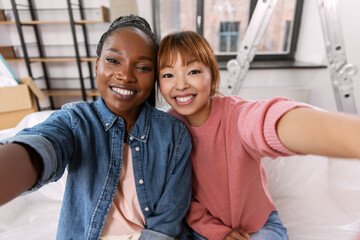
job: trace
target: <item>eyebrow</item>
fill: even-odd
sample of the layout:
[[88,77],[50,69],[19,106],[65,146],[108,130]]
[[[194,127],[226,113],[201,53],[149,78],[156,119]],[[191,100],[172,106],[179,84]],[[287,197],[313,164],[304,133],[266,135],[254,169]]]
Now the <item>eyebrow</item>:
[[186,65],[189,65],[195,62],[199,62],[198,61],[197,59],[192,59],[194,60],[191,60],[187,62],[186,61]]
[[[119,50],[114,48],[110,48],[105,51],[111,51],[116,53],[122,56],[123,55],[123,51],[121,50]],[[153,59],[147,56],[139,56],[139,59],[142,60],[147,60],[151,62],[153,62]]]

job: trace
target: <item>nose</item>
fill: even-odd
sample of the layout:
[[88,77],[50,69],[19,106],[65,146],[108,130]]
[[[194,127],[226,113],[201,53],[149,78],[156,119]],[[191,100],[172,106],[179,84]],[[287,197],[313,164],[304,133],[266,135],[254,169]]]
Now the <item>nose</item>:
[[176,82],[176,89],[179,90],[184,90],[188,88],[189,88],[189,84],[185,76],[181,76],[183,77],[179,77]]
[[115,76],[116,79],[125,82],[132,82],[136,81],[135,75],[133,73],[132,69],[129,67],[124,67],[116,73]]

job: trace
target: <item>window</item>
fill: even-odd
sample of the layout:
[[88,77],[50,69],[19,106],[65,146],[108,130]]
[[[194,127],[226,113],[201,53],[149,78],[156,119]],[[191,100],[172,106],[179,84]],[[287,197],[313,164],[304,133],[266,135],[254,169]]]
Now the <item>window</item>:
[[[208,40],[216,55],[219,61],[227,61],[236,57],[243,37],[244,37],[248,24],[251,18],[258,0],[152,0],[153,4],[154,28],[156,34],[159,40],[165,35],[170,32],[181,30],[191,30],[196,31],[202,35]],[[294,55],[296,48],[297,39],[300,23],[300,19],[303,2],[303,0],[278,0],[275,8],[264,35],[258,48],[254,61],[261,60],[294,60]]]
[[237,52],[238,48],[239,36],[239,28],[240,22],[220,22],[219,39],[219,51],[222,52]]

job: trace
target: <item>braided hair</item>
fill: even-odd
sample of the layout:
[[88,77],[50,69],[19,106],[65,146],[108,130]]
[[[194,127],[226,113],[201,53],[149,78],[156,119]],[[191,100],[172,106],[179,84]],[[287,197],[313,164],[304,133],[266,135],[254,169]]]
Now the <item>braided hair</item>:
[[122,16],[119,17],[113,21],[108,29],[101,37],[96,50],[97,57],[101,57],[100,56],[104,43],[108,37],[110,35],[115,31],[121,28],[130,27],[132,27],[140,30],[148,36],[148,38],[153,42],[155,49],[156,54],[158,51],[159,46],[155,36],[151,29],[151,28],[148,22],[143,18],[142,17],[131,14],[132,15]]
[[[157,58],[158,53],[159,45],[154,34],[151,29],[149,23],[142,17],[131,14],[127,16],[121,16],[113,21],[108,29],[101,37],[99,42],[97,46],[96,53],[98,58],[100,57],[101,53],[104,43],[111,34],[115,31],[119,29],[128,27],[129,28],[133,28],[137,29],[141,31],[151,40],[154,45],[154,51]],[[154,87],[146,101],[151,105],[155,107],[156,99],[156,92]],[[155,79],[154,86],[157,81],[157,75],[155,70],[156,77],[155,75]]]

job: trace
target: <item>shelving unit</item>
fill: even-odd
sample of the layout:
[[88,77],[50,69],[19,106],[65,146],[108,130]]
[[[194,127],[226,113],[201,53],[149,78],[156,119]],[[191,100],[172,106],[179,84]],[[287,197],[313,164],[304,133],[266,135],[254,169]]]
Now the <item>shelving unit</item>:
[[[28,75],[34,79],[44,79],[46,87],[42,89],[45,96],[48,96],[51,109],[55,109],[56,108],[53,101],[53,97],[66,97],[70,96],[75,97],[80,97],[86,102],[90,96],[94,101],[99,95],[94,82],[93,73],[93,65],[96,59],[90,52],[86,24],[93,24],[109,22],[108,9],[102,6],[100,8],[101,20],[89,20],[85,19],[84,10],[82,0],[78,0],[76,9],[73,8],[74,4],[70,0],[66,0],[67,8],[59,10],[67,14],[69,20],[61,21],[63,20],[57,21],[39,20],[36,13],[38,10],[34,8],[33,0],[28,0],[28,5],[27,3],[26,8],[32,19],[25,21],[20,19],[19,11],[24,11],[23,9],[19,10],[16,0],[11,0],[12,10],[14,17],[14,21],[0,21],[0,24],[16,25],[17,31],[19,35],[23,57],[12,59],[6,59],[7,62],[21,63],[25,63]],[[43,50],[43,42],[41,38],[41,34],[39,30],[39,26],[44,25],[57,25],[59,24],[67,24],[69,25],[73,43],[74,57],[47,57]],[[79,79],[80,88],[72,89],[67,88],[61,89],[54,89],[52,86],[52,79],[49,77],[47,64],[61,64],[64,63],[76,63]],[[31,26],[36,39],[36,45],[38,52],[38,57],[30,57],[28,53],[28,47],[29,43],[26,42],[23,28]],[[85,50],[85,56],[80,55],[80,48],[77,35],[79,31],[76,31],[76,26],[80,26],[84,43],[83,50]],[[42,77],[35,77],[32,70],[32,63],[38,63],[41,65],[42,73]],[[87,73],[88,77],[84,77],[83,68],[83,64],[87,64]],[[90,88],[85,88],[85,79],[90,80]],[[74,10],[78,11],[79,19],[75,19],[74,14]],[[61,78],[61,75],[56,78]]]
[[[107,10],[108,9],[100,5],[101,16],[101,20],[82,20],[74,21],[75,24],[80,24],[99,23],[103,23],[108,21]],[[68,24],[71,22],[69,21],[38,21],[34,20],[32,21],[23,21],[19,22],[23,25],[44,24]],[[0,24],[6,24],[13,25],[17,23],[14,21],[0,21]]]

